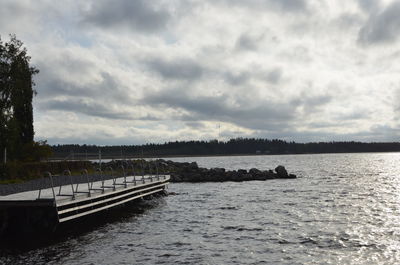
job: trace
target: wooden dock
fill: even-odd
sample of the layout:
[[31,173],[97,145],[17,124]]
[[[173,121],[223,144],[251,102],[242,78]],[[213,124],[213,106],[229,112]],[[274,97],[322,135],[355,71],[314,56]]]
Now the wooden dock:
[[134,200],[158,194],[164,194],[170,179],[170,175],[143,175],[141,176],[127,176],[86,183],[74,184],[59,186],[53,186],[49,188],[12,194],[5,196],[0,196],[0,236],[14,231],[28,230],[36,232],[46,230],[54,230],[59,224],[73,220],[76,220],[85,216],[100,212],[116,206],[124,204]]

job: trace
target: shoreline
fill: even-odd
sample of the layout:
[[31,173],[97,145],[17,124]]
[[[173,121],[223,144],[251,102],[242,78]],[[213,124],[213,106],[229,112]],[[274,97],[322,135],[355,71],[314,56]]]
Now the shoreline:
[[[332,152],[310,153],[293,153],[259,154],[219,154],[197,155],[166,155],[154,156],[150,155],[140,156],[112,156],[102,155],[101,160],[122,160],[127,159],[127,160],[131,159],[152,158],[156,159],[163,158],[180,158],[189,157],[187,158],[194,157],[224,157],[253,156],[257,157],[258,156],[279,156],[302,155],[315,155],[338,154],[373,154],[378,153],[376,154],[383,153],[400,153],[400,151],[373,151],[369,152]],[[60,161],[84,161],[86,158],[65,159],[65,157],[61,158],[55,157],[53,158],[49,158],[47,162]],[[87,157],[88,161],[93,160],[99,160],[98,157]]]

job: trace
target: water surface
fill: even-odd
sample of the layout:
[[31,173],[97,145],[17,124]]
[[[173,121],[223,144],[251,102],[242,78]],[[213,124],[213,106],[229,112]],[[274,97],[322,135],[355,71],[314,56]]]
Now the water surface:
[[175,158],[175,161],[197,161],[201,167],[224,167],[228,169],[250,168],[271,169],[282,163],[290,172],[298,175],[299,179],[214,183],[187,183],[171,184],[168,189],[178,194],[143,204],[143,211],[127,212],[120,218],[103,224],[95,229],[31,250],[2,250],[0,260],[4,264],[179,264],[399,264],[400,257],[400,153],[374,153],[370,154],[343,154],[223,157]]

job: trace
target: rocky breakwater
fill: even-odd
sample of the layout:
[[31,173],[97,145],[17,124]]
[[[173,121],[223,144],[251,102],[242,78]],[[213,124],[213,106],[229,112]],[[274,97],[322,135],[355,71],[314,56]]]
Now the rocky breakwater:
[[171,182],[215,182],[234,181],[239,182],[244,181],[278,179],[291,179],[296,178],[296,175],[288,173],[284,166],[277,166],[274,171],[272,170],[261,170],[254,168],[247,170],[243,169],[235,170],[227,170],[223,168],[212,168],[210,169],[199,167],[196,162],[187,163],[168,161],[163,160],[162,163],[164,165],[171,176]]

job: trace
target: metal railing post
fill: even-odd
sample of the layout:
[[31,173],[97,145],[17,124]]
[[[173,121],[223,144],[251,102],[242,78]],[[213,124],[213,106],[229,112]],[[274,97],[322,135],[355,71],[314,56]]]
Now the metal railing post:
[[144,174],[145,176],[145,171],[143,163],[143,159],[141,159],[142,174],[142,182],[145,183],[145,177]]
[[124,187],[126,188],[127,187],[126,174],[125,170],[123,165],[121,164],[120,166],[122,169],[124,181]]
[[151,161],[148,162],[149,171],[150,181],[153,182],[153,178],[151,168]]
[[115,186],[116,180],[114,175],[114,171],[112,167],[110,166],[106,168],[109,169],[111,172],[111,177],[113,180],[113,184],[115,188]]
[[75,199],[75,193],[73,185],[72,175],[70,170],[66,170],[62,173],[64,173],[64,175],[69,175],[70,179],[70,183],[72,191],[72,199]]
[[[49,177],[50,179],[51,187],[54,200],[56,199],[56,197],[54,189],[54,185],[52,175],[50,172],[44,172],[44,175]],[[42,188],[40,188],[39,191],[38,198],[36,199],[40,199],[41,195],[41,192]]]
[[132,171],[134,185],[136,185],[136,179],[134,167],[134,164],[131,160],[130,164]]
[[158,164],[157,160],[155,160],[156,172],[157,180],[160,180],[159,172],[158,168]]
[[87,193],[90,198],[91,194],[91,191],[90,193],[91,188],[89,182],[88,171],[85,169],[84,168],[81,172],[81,176],[85,175],[86,177],[86,179],[88,187],[88,192],[82,192],[78,191],[78,189],[79,183],[76,184],[75,193]]

